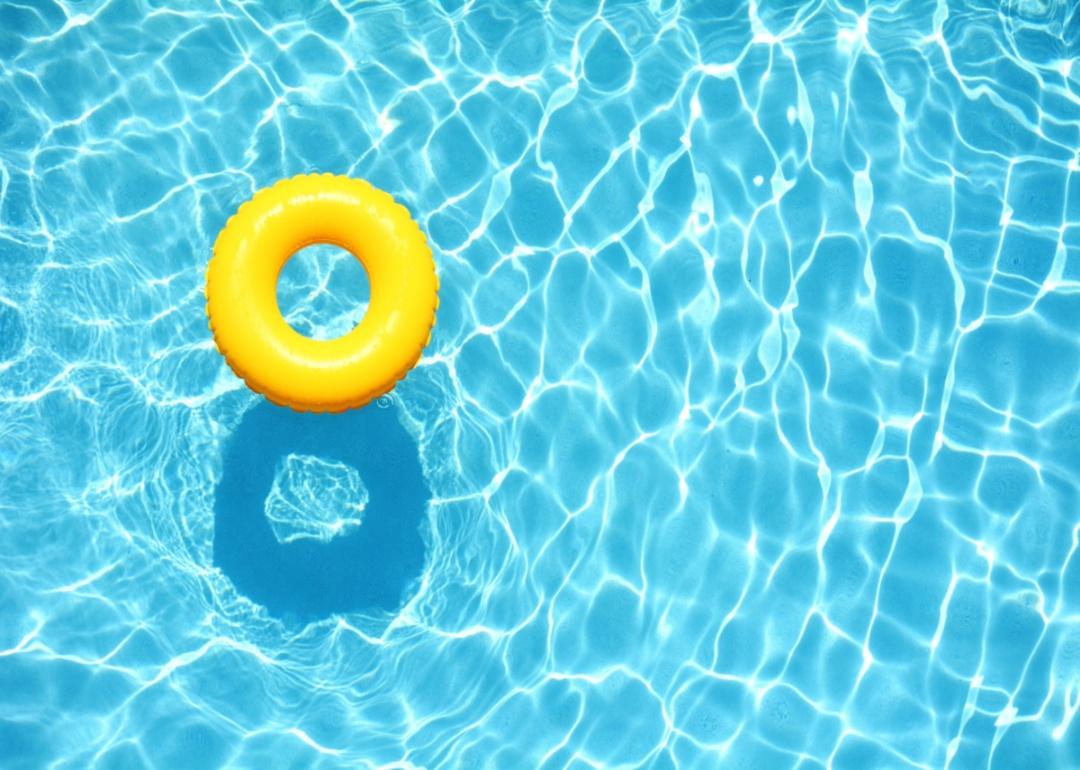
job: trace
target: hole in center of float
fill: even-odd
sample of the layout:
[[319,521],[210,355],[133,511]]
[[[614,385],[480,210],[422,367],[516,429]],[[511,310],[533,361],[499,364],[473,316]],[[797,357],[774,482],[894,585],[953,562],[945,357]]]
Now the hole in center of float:
[[280,312],[293,329],[310,338],[320,340],[333,339],[347,334],[359,324],[367,310],[370,297],[370,286],[367,273],[359,259],[348,251],[332,244],[315,244],[299,250],[292,255],[281,270],[277,285],[277,301]]

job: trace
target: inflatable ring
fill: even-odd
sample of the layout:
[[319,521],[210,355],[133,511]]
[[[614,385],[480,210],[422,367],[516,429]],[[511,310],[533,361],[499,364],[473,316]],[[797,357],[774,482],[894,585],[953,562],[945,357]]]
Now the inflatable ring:
[[[390,195],[359,179],[326,174],[296,176],[259,191],[229,219],[215,243],[206,278],[207,312],[215,343],[233,371],[252,388],[273,402],[299,411],[336,412],[363,405],[389,391],[417,362],[430,337],[438,304],[438,283],[431,251],[418,225]],[[315,340],[302,335],[287,324],[277,304],[276,289],[280,269],[297,250],[316,243],[331,243],[347,250],[360,260],[369,277],[370,303],[361,323],[348,334],[329,340]]]

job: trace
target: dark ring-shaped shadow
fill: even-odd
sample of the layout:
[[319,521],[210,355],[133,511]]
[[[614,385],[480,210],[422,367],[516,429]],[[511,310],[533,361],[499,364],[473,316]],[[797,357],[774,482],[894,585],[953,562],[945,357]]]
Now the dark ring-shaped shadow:
[[[420,577],[425,559],[421,527],[430,493],[420,466],[417,445],[398,420],[396,407],[382,408],[375,405],[337,415],[302,414],[264,402],[248,411],[226,446],[222,478],[216,490],[214,563],[232,580],[237,590],[275,615],[309,621],[336,613],[370,610],[396,611],[403,603],[405,591]],[[271,489],[278,461],[290,453],[305,454],[350,465],[360,472],[370,496],[360,527],[325,543],[309,540],[281,544],[274,536],[264,510],[264,501]]]

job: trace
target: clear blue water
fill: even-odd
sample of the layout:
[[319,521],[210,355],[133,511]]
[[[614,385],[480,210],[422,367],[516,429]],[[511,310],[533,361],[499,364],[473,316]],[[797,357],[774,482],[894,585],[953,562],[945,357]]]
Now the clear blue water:
[[[251,768],[485,768],[1038,769],[1080,767],[1080,129],[1080,14],[1069,0],[844,2],[245,3],[17,0],[0,5],[0,766],[6,769]],[[397,195],[429,233],[444,288],[434,339],[421,365],[383,404],[341,417],[303,418],[269,406],[232,376],[213,346],[204,315],[203,275],[213,241],[228,215],[260,186],[315,169],[364,177]],[[356,321],[356,265],[325,250],[290,264],[281,299],[296,327],[331,336]],[[368,493],[340,516],[323,508]]]

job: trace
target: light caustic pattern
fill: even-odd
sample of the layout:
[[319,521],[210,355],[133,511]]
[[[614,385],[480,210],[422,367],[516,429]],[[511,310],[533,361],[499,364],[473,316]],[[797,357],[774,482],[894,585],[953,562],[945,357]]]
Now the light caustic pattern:
[[[1069,0],[554,3],[406,3],[240,4],[16,0],[0,6],[0,754],[4,768],[997,768],[1063,768],[1080,766],[1080,399],[1080,15]],[[213,240],[229,213],[260,186],[312,169],[365,177],[406,203],[430,235],[443,283],[439,320],[426,358],[393,397],[419,448],[431,491],[425,568],[404,608],[386,617],[358,612],[304,625],[268,617],[212,565],[214,493],[226,441],[257,400],[225,367],[207,332],[201,283]],[[284,291],[305,308],[338,307],[334,279],[312,266]]]

